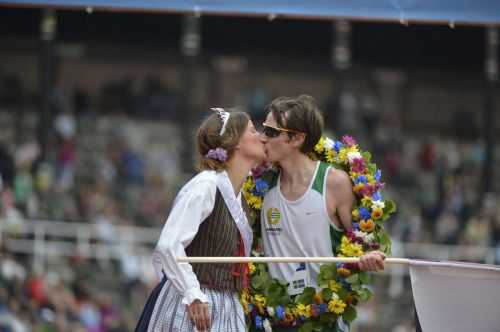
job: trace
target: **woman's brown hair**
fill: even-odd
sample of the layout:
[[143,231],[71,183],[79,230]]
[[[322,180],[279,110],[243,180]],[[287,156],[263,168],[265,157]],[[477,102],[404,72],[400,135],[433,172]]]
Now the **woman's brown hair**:
[[225,132],[221,135],[219,134],[222,128],[223,123],[219,115],[215,112],[206,118],[197,130],[197,137],[198,161],[197,166],[198,170],[213,170],[220,171],[225,169],[225,162],[205,157],[210,149],[221,148],[226,149],[228,161],[232,156],[234,151],[245,131],[248,125],[250,118],[248,114],[239,108],[229,108],[224,110],[229,112],[230,116],[227,122]]

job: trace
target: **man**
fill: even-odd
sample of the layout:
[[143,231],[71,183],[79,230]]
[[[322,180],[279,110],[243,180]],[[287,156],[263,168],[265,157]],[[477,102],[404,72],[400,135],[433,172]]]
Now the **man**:
[[[265,196],[261,213],[262,239],[266,256],[299,256],[312,257],[333,255],[332,246],[338,244],[331,242],[339,241],[342,233],[352,228],[351,212],[355,199],[351,181],[347,173],[341,170],[331,168],[325,163],[311,160],[308,156],[321,137],[323,128],[323,119],[313,98],[305,94],[295,98],[281,97],[272,101],[266,108],[267,114],[263,127],[262,139],[269,162],[279,163],[280,173],[276,183]],[[316,286],[316,280],[319,273],[319,264],[278,263],[269,265],[269,271],[272,277],[288,281],[290,285],[289,292],[300,292],[304,286]],[[378,271],[384,268],[384,253],[376,251],[368,253],[360,258],[359,268],[364,271]]]

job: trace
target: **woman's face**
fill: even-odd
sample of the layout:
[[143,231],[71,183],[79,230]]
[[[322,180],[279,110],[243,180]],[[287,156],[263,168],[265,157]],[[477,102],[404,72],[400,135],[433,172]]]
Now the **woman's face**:
[[249,120],[248,124],[244,133],[240,139],[239,144],[241,154],[245,157],[254,160],[256,164],[262,163],[266,157],[263,144],[261,141],[260,134],[255,128],[251,120]]

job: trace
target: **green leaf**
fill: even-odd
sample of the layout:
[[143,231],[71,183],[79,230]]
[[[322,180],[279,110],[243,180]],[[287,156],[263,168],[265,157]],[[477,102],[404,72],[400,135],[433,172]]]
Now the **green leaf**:
[[333,293],[331,289],[327,288],[324,288],[322,291],[322,297],[325,302],[327,302],[331,300],[332,296]]
[[370,163],[371,159],[371,157],[372,157],[370,152],[366,151],[365,151],[361,153],[363,154],[362,155],[366,162],[366,163]]
[[379,233],[378,236],[378,242],[380,243],[382,251],[387,254],[390,254],[391,250],[391,240],[389,236],[386,231],[382,229]]
[[346,278],[345,281],[350,284],[354,284],[359,282],[359,275],[357,274],[352,274],[352,275]]
[[384,214],[390,215],[396,211],[396,205],[393,200],[388,200],[386,201],[385,202],[385,206],[383,210]]
[[337,295],[338,295],[340,299],[345,300],[347,297],[349,293],[348,292],[345,288],[342,288],[337,291]]
[[377,169],[377,166],[375,164],[371,163],[368,165],[368,169],[371,174],[372,174],[376,173]]
[[326,287],[331,279],[335,279],[337,275],[336,266],[335,264],[324,264],[320,266],[320,272],[317,278],[318,285],[321,287]]
[[342,315],[342,317],[348,324],[354,321],[357,315],[357,313],[354,307],[350,306],[347,306],[344,311]]
[[335,313],[327,312],[320,316],[320,321],[324,323],[331,323],[336,322],[338,316]]
[[362,284],[368,284],[372,282],[372,275],[366,272],[360,272],[359,274],[360,280]]
[[371,297],[372,296],[372,292],[367,288],[363,288],[358,291],[358,294],[360,301],[364,302],[368,301]]
[[298,295],[295,299],[295,303],[302,303],[306,305],[311,304],[313,303],[314,297],[314,296],[316,292],[315,288],[311,287],[306,287],[303,292],[302,294]]
[[313,330],[313,323],[312,321],[308,321],[302,325],[299,329],[298,332],[312,332]]

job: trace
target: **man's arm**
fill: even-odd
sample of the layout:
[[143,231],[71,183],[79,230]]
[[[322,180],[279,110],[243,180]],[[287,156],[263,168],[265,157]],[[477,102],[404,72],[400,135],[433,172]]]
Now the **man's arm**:
[[335,218],[335,214],[336,214],[342,227],[346,230],[350,230],[352,226],[352,208],[355,202],[355,198],[351,181],[347,173],[341,170],[331,168],[327,177],[327,193],[326,193],[328,212],[329,216]]
[[[327,179],[327,204],[329,216],[333,216],[335,211],[341,224],[345,230],[350,230],[352,227],[352,208],[355,202],[355,197],[351,181],[347,173],[341,170],[331,169]],[[363,271],[378,271],[384,269],[384,264],[385,254],[379,251],[373,251],[367,253],[360,257],[359,268]]]

